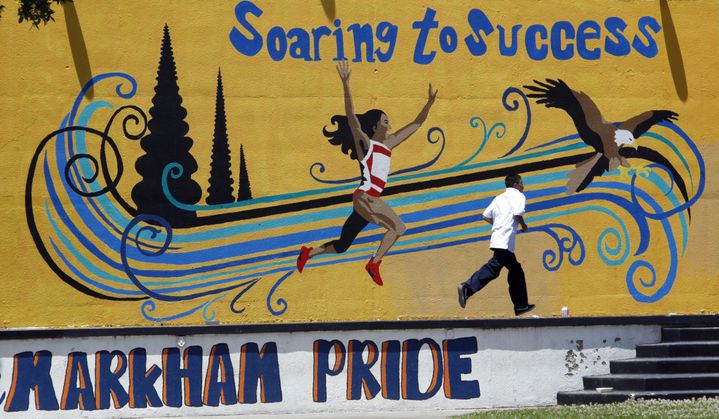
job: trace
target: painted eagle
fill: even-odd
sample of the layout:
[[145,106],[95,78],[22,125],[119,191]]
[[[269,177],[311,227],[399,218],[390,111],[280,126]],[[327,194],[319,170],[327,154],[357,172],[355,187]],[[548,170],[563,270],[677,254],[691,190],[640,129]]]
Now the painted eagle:
[[[595,176],[600,176],[606,171],[612,171],[620,166],[631,167],[625,158],[636,156],[638,150],[642,157],[655,157],[649,159],[655,161],[664,159],[657,153],[645,147],[639,147],[636,140],[655,124],[661,121],[675,121],[679,114],[666,110],[653,110],[642,113],[619,124],[610,123],[605,120],[595,103],[585,93],[574,91],[561,79],[556,80],[546,79],[546,83],[534,80],[535,85],[523,86],[530,92],[527,96],[548,107],[560,108],[567,112],[572,119],[580,137],[585,143],[593,147],[596,151],[591,157],[578,163],[569,176],[567,187],[567,195],[581,191],[589,185]],[[663,160],[665,166],[669,163]]]

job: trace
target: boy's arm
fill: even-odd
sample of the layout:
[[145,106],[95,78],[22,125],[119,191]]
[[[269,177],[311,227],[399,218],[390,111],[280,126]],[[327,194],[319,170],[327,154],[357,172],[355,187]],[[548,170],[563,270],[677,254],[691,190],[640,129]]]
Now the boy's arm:
[[525,212],[525,207],[526,199],[524,195],[520,194],[521,198],[517,206],[514,210],[514,220],[518,222],[520,226],[521,231],[523,232],[527,230],[527,226],[524,220],[523,216]]
[[493,225],[496,203],[496,196],[490,203],[488,207],[486,208],[482,214],[482,216],[483,220],[491,225]]
[[523,232],[527,230],[527,226],[524,220],[522,215],[515,215],[514,218],[520,225],[520,228],[522,232]]

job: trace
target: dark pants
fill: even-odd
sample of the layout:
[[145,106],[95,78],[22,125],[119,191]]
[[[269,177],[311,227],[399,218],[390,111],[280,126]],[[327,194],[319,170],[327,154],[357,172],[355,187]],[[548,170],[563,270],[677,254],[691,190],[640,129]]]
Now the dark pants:
[[345,222],[341,231],[340,238],[323,244],[323,247],[327,247],[332,246],[337,253],[344,253],[351,245],[360,232],[370,223],[362,217],[355,209],[352,212]]
[[509,293],[515,308],[526,307],[528,304],[528,299],[524,272],[520,264],[513,253],[504,249],[492,249],[494,253],[493,257],[467,280],[463,284],[467,289],[467,295],[470,296],[482,289],[490,282],[498,277],[503,267],[508,269],[508,273]]

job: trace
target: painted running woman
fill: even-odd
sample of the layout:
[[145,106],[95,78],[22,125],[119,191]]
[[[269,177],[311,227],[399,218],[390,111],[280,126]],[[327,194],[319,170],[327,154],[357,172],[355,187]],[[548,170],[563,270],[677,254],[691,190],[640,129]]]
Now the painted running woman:
[[355,114],[349,83],[351,71],[346,60],[336,66],[343,85],[346,116],[336,115],[331,118],[331,122],[337,125],[337,130],[331,132],[323,129],[324,134],[332,145],[340,145],[345,154],[349,153],[350,158],[359,161],[361,173],[361,183],[352,195],[353,211],[345,222],[339,238],[315,248],[302,246],[297,261],[297,269],[301,273],[308,260],[317,255],[342,253],[346,251],[360,232],[371,222],[386,229],[378,249],[364,267],[376,284],[383,285],[379,269],[383,257],[402,234],[406,231],[406,227],[399,217],[380,196],[386,184],[389,173],[392,150],[416,132],[427,118],[429,111],[435,100],[437,93],[429,84],[427,102],[413,121],[394,133],[390,133],[391,127],[386,113],[375,108],[362,114]]

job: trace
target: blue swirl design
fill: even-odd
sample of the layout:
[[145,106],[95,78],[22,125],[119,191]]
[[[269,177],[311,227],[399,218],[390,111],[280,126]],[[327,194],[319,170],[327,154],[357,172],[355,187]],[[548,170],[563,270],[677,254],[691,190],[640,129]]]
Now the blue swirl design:
[[233,313],[238,314],[244,312],[245,308],[239,309],[235,307],[240,300],[242,296],[252,288],[261,278],[257,278],[247,282],[245,288],[241,291],[235,296],[230,304],[230,308]]
[[[149,288],[138,279],[128,261],[128,238],[132,231],[135,231],[136,242],[136,248],[143,256],[156,257],[163,255],[168,248],[172,240],[172,229],[168,222],[159,216],[148,214],[143,214],[136,217],[128,224],[122,237],[122,243],[120,249],[120,254],[124,271],[133,284],[145,294],[155,299],[163,301],[176,301],[189,300],[230,291],[242,286],[246,285],[246,283],[235,284],[205,291],[178,296],[158,292]],[[155,239],[159,236],[163,237],[162,243],[160,249],[145,250],[139,237],[144,234],[149,234],[149,239]],[[135,227],[144,222],[159,225],[163,228],[157,228],[153,225],[145,225],[136,230]]]
[[141,312],[144,318],[150,321],[157,322],[164,322],[179,319],[190,315],[202,309],[202,318],[207,322],[215,321],[216,315],[215,309],[210,314],[208,311],[209,307],[216,301],[223,298],[228,294],[223,294],[199,305],[190,309],[177,314],[163,317],[156,317],[151,315],[150,313],[154,312],[157,306],[154,300],[148,300],[142,303],[141,308]]
[[266,300],[266,304],[268,309],[273,315],[278,316],[283,314],[287,310],[288,304],[284,298],[279,298],[277,301],[273,302],[282,308],[277,310],[273,307],[273,303],[272,298],[274,294],[282,283],[290,276],[294,273],[294,269],[291,269],[284,274],[272,287],[268,295]]
[[510,105],[507,101],[510,95],[513,94],[519,95],[523,101],[527,116],[527,119],[524,130],[520,138],[511,150],[501,157],[506,157],[512,154],[522,147],[528,135],[531,124],[531,108],[527,97],[522,90],[511,86],[510,88],[506,89],[503,95],[502,102],[505,108],[510,111],[515,111],[519,108],[519,104],[515,99]]
[[[205,321],[214,321],[218,315],[215,305],[232,295],[228,313],[240,314],[252,307],[243,302],[259,281],[273,283],[266,295],[266,308],[272,316],[283,316],[291,302],[279,296],[281,285],[294,274],[297,249],[304,244],[336,239],[351,207],[344,204],[218,225],[173,230],[163,218],[139,213],[118,192],[123,166],[121,155],[124,146],[114,141],[112,134],[119,130],[113,122],[122,117],[121,131],[130,147],[143,135],[146,124],[143,111],[131,105],[117,106],[111,100],[91,102],[83,106],[84,88],[58,129],[41,141],[30,166],[26,192],[26,212],[31,233],[42,256],[60,278],[83,293],[107,300],[147,300],[139,304],[142,317],[151,322],[166,322],[197,314]],[[677,276],[680,251],[686,249],[688,238],[688,218],[685,210],[696,203],[705,190],[705,163],[692,138],[676,125],[663,122],[641,137],[641,144],[663,150],[663,156],[691,180],[690,198],[685,203],[666,167],[650,164],[640,177],[638,171],[605,173],[580,193],[568,196],[564,185],[570,165],[525,173],[529,234],[540,234],[554,243],[540,255],[546,270],[581,269],[587,259],[594,257],[613,269],[626,269],[627,290],[636,302],[656,303],[669,293]],[[501,179],[493,178],[408,192],[386,197],[387,203],[396,209],[409,229],[388,255],[413,253],[489,240],[491,232],[477,211],[505,188]],[[483,131],[482,142],[469,158],[450,168],[432,169],[445,148],[445,133],[437,126],[428,132],[428,142],[441,145],[438,153],[428,162],[392,173],[397,184],[471,174],[540,162],[561,154],[589,152],[589,148],[573,133],[528,149],[523,148],[532,121],[525,96],[511,87],[503,95],[505,110],[519,110],[521,101],[508,102],[511,95],[519,94],[527,109],[527,122],[517,143],[501,158],[475,162],[490,138],[503,138],[508,129],[503,122],[489,126],[479,117],[473,121]],[[337,184],[321,188],[273,195],[226,205],[191,206],[185,209],[201,211],[230,211],[259,204],[288,203],[328,194],[351,194],[354,184]],[[312,269],[366,259],[374,250],[384,230],[370,224],[346,253],[315,258],[307,267]],[[89,85],[105,80],[121,79],[115,90],[120,100],[132,99],[138,86],[132,77],[122,72],[96,76]],[[572,221],[576,214],[603,224],[597,237],[589,236],[584,225]],[[164,182],[184,170],[178,163],[164,167]],[[160,307],[183,307],[178,314],[156,314]],[[113,114],[95,130],[92,126],[108,111]],[[310,227],[320,221],[331,227]],[[679,149],[690,149],[692,154],[683,155]]]
[[[571,265],[576,266],[580,265],[584,261],[585,255],[585,248],[581,238],[574,229],[562,224],[552,223],[532,228],[528,228],[527,232],[539,231],[544,232],[554,239],[557,246],[557,251],[550,249],[543,251],[543,265],[546,270],[551,271],[557,271],[561,266],[564,260],[564,254],[568,255],[568,259]],[[568,233],[570,237],[562,237],[558,231],[564,231]]]
[[[619,223],[623,230],[623,234],[620,234],[614,227],[609,227],[601,232],[597,240],[597,248],[599,255],[606,265],[610,266],[614,266],[622,264],[627,259],[630,242],[626,227],[623,223]],[[610,241],[614,241],[613,246]]]
[[[647,212],[637,199],[635,191],[636,173],[632,176],[631,185],[631,192],[632,200],[640,209],[646,217],[656,220],[662,220],[687,209],[695,203],[703,193],[705,184],[705,166],[704,161],[695,143],[679,128],[674,125],[664,122],[660,125],[671,127],[685,142],[690,148],[696,159],[699,166],[700,173],[699,184],[696,193],[685,203],[665,211],[655,208],[655,213]],[[667,169],[662,166],[662,168],[666,173]]]
[[[515,145],[506,153],[500,157],[507,157],[513,154],[522,147],[528,135],[531,124],[531,110],[529,101],[524,92],[517,88],[513,87],[509,87],[503,92],[502,103],[505,109],[513,112],[519,110],[519,101],[513,100],[511,104],[508,101],[510,95],[519,95],[523,102],[526,112],[527,118],[523,132]],[[482,131],[482,140],[477,150],[468,158],[455,167],[463,167],[472,162],[482,151],[493,133],[497,139],[503,138],[506,133],[506,124],[499,122],[495,123],[488,129],[485,121],[481,117],[475,116],[469,119],[471,128],[478,128],[481,123]]]
[[[443,153],[445,146],[445,135],[442,129],[438,127],[431,127],[427,133],[427,141],[431,144],[436,144],[441,140],[440,150],[437,153],[430,161],[411,167],[402,169],[392,172],[388,176],[390,177],[401,174],[421,171],[434,165]],[[315,162],[310,166],[309,173],[311,178],[320,183],[337,185],[360,182],[361,176],[346,179],[332,180],[321,179],[313,172],[316,167],[320,174],[325,172],[325,165],[320,162]],[[434,140],[432,136],[435,132],[440,135]]]
[[[670,224],[666,218],[661,220],[666,235],[670,258],[670,264],[667,276],[662,284],[655,290],[657,278],[657,274],[655,268],[650,262],[639,259],[633,262],[628,271],[626,276],[627,286],[630,293],[636,301],[646,303],[652,303],[657,301],[664,297],[671,289],[676,278],[678,265],[678,261],[677,248]],[[639,283],[643,288],[638,288],[635,279],[635,275],[641,268],[646,268],[651,274],[651,279],[647,281],[643,278],[639,276]],[[652,208],[660,208],[655,202],[651,202]]]
[[496,138],[500,139],[506,134],[506,125],[503,123],[495,123],[487,130],[487,125],[481,117],[475,116],[470,119],[470,126],[475,129],[481,125],[483,131],[482,140],[477,150],[469,157],[455,166],[458,167],[464,167],[475,159],[482,151],[493,133],[494,133]]

